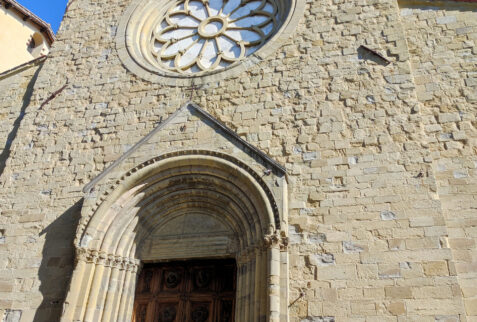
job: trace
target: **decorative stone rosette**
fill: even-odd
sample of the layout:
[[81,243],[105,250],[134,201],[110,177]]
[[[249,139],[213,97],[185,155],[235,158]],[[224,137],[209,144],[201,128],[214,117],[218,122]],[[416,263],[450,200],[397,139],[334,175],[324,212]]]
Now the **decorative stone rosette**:
[[210,0],[194,1],[186,0],[172,6],[166,13],[163,19],[152,32],[151,43],[147,49],[157,59],[151,63],[158,67],[173,72],[191,74],[199,74],[225,68],[251,54],[261,47],[270,36],[275,33],[279,25],[277,14],[278,10],[277,4],[270,0]]
[[[234,70],[242,70],[258,61],[278,46],[277,36],[290,26],[291,13],[295,11],[296,0],[134,0],[119,27],[117,44],[120,58],[129,70],[146,79],[161,82],[165,76],[175,79],[167,84],[196,84],[198,78],[216,81],[218,72]],[[179,79],[185,80],[182,82],[175,82]]]

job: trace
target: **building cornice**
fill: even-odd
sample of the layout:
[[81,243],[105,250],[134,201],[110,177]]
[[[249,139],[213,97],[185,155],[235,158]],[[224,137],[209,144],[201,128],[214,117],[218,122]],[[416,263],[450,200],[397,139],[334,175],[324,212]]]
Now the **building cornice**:
[[0,0],[1,5],[8,10],[14,9],[23,16],[23,20],[25,21],[29,20],[30,21],[39,27],[40,32],[44,34],[50,46],[56,40],[55,35],[50,25],[29,10],[14,0]]

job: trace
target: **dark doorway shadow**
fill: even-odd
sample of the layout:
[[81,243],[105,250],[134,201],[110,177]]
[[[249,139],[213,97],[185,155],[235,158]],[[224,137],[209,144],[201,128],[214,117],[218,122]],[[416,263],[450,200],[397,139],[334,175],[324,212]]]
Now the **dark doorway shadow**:
[[68,209],[60,216],[42,231],[39,236],[45,235],[45,242],[42,254],[42,259],[39,270],[40,290],[43,300],[34,317],[34,322],[50,322],[59,321],[61,316],[63,304],[74,267],[74,262],[75,250],[73,244],[80,216],[83,200],[81,199]]

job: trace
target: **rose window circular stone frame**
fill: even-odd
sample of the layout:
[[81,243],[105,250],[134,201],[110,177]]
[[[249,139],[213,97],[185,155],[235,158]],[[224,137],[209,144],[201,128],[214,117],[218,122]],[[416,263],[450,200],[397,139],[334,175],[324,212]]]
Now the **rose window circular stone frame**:
[[149,81],[171,85],[194,85],[218,80],[240,73],[272,53],[286,41],[294,30],[304,9],[304,1],[297,0],[133,0],[119,24],[117,39],[117,49],[122,62],[132,72]]

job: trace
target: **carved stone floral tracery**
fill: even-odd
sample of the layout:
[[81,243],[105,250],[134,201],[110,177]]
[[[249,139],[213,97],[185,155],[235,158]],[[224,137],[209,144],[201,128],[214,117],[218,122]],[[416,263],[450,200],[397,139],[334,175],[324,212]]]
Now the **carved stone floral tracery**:
[[116,45],[120,59],[130,71],[147,80],[170,85],[196,85],[213,81],[238,74],[273,53],[284,43],[288,41],[302,16],[305,8],[305,1],[293,0],[132,0],[119,25]]
[[250,55],[263,45],[277,30],[280,25],[280,8],[275,0],[238,1],[206,0],[198,1],[185,0],[177,3],[172,2],[164,17],[158,21],[157,27],[153,30],[149,50],[156,59],[151,61],[157,67],[173,72],[187,74],[199,74],[225,68],[238,61]]

